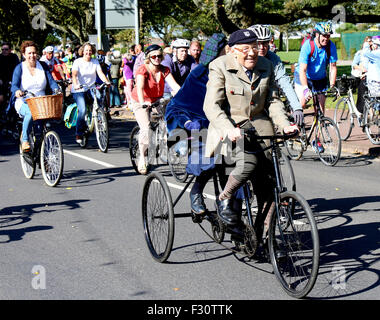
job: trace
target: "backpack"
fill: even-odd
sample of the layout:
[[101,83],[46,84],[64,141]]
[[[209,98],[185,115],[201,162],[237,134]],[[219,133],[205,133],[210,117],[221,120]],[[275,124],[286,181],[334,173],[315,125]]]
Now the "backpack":
[[[326,47],[324,47],[325,52],[326,50],[327,56],[327,62],[326,67],[327,67],[330,61],[331,51],[331,45],[330,47],[331,42],[330,39]],[[310,42],[311,50],[309,56],[310,60],[312,58],[315,50],[315,47],[314,38],[310,38],[308,41]]]
[[312,36],[309,32],[308,35],[304,37],[301,43],[300,48],[301,49],[304,43],[308,40],[312,39]]
[[67,108],[64,115],[64,122],[66,127],[70,129],[71,127],[75,127],[77,122],[78,111],[77,104],[75,103],[71,104],[67,107]]

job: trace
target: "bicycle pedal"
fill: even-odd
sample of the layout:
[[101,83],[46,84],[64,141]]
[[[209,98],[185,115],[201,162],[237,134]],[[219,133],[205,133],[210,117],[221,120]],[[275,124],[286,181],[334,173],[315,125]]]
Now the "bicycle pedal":
[[191,217],[193,222],[196,223],[200,223],[204,220],[205,216],[205,214],[196,214],[192,212],[191,213]]

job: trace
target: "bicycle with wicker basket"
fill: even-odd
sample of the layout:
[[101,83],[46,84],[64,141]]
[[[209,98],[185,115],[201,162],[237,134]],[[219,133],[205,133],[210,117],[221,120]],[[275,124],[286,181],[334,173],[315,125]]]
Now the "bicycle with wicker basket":
[[60,121],[62,114],[62,106],[63,94],[54,95],[40,96],[36,97],[30,92],[25,91],[24,95],[28,97],[26,100],[31,112],[33,120],[33,124],[32,129],[29,135],[30,150],[26,152],[22,150],[21,141],[20,144],[20,158],[22,170],[26,178],[31,179],[34,177],[37,165],[41,168],[43,179],[47,185],[53,187],[57,185],[62,177],[64,162],[63,150],[61,141],[59,135],[52,128],[52,123],[56,120]]

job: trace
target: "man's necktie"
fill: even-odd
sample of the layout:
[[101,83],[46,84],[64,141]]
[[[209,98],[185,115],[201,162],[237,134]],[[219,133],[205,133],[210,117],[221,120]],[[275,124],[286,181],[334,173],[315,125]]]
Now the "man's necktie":
[[252,81],[252,71],[250,70],[246,70],[246,73],[250,81],[251,79]]

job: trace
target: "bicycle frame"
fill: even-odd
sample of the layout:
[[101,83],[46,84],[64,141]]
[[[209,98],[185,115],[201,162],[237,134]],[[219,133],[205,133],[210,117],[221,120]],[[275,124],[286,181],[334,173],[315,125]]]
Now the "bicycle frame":
[[[30,158],[34,163],[37,163],[41,168],[40,158],[41,146],[44,139],[44,137],[49,130],[51,124],[46,121],[40,119],[40,123],[35,123],[34,121],[30,135],[31,137],[30,142],[31,148],[30,152],[23,152],[23,156],[25,160],[29,163]],[[36,134],[35,126],[40,124],[42,128],[41,132],[37,133]]]
[[[342,97],[343,101],[347,103],[349,110],[349,114],[346,115],[351,117],[350,121],[353,125],[354,122],[353,117],[354,114],[356,116],[358,123],[358,125],[362,127],[363,125],[361,122],[362,117],[362,113],[359,112],[356,106],[353,95],[353,90],[351,86],[349,86],[349,88],[347,92],[347,96],[346,97]],[[342,96],[341,95],[338,88],[338,96]]]

